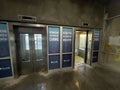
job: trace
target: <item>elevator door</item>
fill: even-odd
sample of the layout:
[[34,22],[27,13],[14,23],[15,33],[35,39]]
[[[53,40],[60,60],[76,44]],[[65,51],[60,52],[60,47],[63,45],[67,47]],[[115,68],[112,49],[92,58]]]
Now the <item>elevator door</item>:
[[43,50],[44,47],[45,49],[45,40],[44,42],[45,38],[44,40],[45,35],[44,37],[45,33],[44,30],[39,30],[32,28],[19,28],[17,34],[17,38],[18,42],[17,45],[18,49],[17,47],[18,51],[17,49],[18,53],[18,70],[20,75],[26,74],[30,74],[35,72],[39,72],[43,70],[45,68],[44,63],[45,65],[44,54],[45,54]]
[[92,54],[91,55],[92,49],[92,40],[93,42],[92,38],[92,34],[93,36],[92,31],[88,31],[87,36],[87,59],[86,63],[91,65],[92,61],[91,60],[91,56]]

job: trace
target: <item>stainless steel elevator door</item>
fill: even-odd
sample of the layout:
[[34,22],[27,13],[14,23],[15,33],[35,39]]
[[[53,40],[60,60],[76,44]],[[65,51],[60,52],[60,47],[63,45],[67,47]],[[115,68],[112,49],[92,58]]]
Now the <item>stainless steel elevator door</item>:
[[91,61],[91,57],[92,53],[91,55],[92,49],[92,41],[93,37],[92,39],[93,35],[92,37],[92,31],[88,31],[88,36],[87,43],[88,41],[87,48],[87,62],[86,63],[90,65],[92,63]]
[[24,28],[19,28],[18,33],[17,31],[18,43],[16,43],[20,45],[18,45],[19,47],[17,48],[18,50],[17,49],[18,53],[18,62],[19,60],[18,64],[19,70],[18,70],[21,75],[34,73],[35,72],[39,72],[43,70],[44,68],[45,70],[45,57],[44,59],[45,55],[45,50],[42,49],[47,47],[44,46],[46,46],[45,41],[45,33],[42,29],[42,31],[33,29],[32,31],[32,29],[30,30],[27,28],[28,29]]

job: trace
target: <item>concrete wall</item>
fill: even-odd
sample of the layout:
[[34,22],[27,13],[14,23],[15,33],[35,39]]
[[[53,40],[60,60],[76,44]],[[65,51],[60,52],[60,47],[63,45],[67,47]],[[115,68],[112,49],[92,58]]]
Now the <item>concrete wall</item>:
[[18,21],[18,15],[23,15],[36,16],[37,18],[37,22],[40,23],[57,24],[67,25],[74,26],[81,26],[83,22],[84,23],[88,23],[90,27],[102,27],[103,21],[103,12],[104,10],[103,5],[102,5],[94,0],[0,0],[0,10],[1,8],[0,16],[0,20],[13,20]]
[[101,48],[104,48],[102,53],[101,60],[104,60],[104,62],[111,63],[112,67],[113,65],[118,66],[120,66],[120,17],[117,15],[120,15],[120,0],[111,0],[111,1],[107,7],[108,19],[107,21],[106,19],[105,29],[103,35],[104,33],[104,38],[102,42],[103,42],[103,47]]
[[120,0],[111,0],[108,6],[107,5],[107,10],[109,14],[109,17],[116,16],[116,15],[120,15]]

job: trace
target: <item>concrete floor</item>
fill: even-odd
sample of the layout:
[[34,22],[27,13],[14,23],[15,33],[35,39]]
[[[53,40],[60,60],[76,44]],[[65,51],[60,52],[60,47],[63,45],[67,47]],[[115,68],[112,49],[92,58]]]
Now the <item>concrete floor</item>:
[[77,55],[75,55],[75,66],[77,66],[84,63],[84,58]]
[[17,79],[1,80],[0,81],[0,90],[120,90],[120,73],[113,70],[105,67],[103,66],[99,66],[91,67],[86,65],[82,65],[73,70],[61,71],[48,74],[42,74],[36,73],[29,75],[21,76]]

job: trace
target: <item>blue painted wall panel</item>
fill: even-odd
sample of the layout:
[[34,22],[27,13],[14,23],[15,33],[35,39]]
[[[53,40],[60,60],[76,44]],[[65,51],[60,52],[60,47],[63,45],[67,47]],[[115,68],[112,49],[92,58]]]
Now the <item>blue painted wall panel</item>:
[[97,62],[98,60],[98,52],[93,52],[93,57],[92,62]]
[[99,46],[100,38],[100,30],[96,29],[95,31],[94,29],[94,36],[93,41],[94,39],[93,44],[94,44],[93,47],[94,45],[93,50],[99,50]]
[[93,50],[99,50],[99,41],[94,41],[94,45]]
[[63,48],[62,49],[63,53],[70,52],[72,52],[72,39],[73,29],[71,28],[67,28],[63,27],[62,40],[63,44],[62,42]]
[[[72,42],[73,34],[73,30],[74,29],[70,28],[63,27],[62,32],[62,33],[60,33],[60,27],[52,26],[48,26],[48,38],[49,52],[49,56],[48,54],[49,58],[49,68],[50,70],[55,69],[59,69],[60,67],[60,55],[62,55],[63,55],[63,56],[62,61],[62,67],[71,67],[72,63],[71,65],[72,61],[72,54],[70,54],[64,55],[62,53],[73,52],[72,51]],[[59,55],[55,55],[53,54],[60,53],[60,34],[63,34],[62,35],[62,43],[61,41],[62,45],[62,51],[63,52]],[[51,55],[52,53],[53,55]]]
[[49,26],[48,29],[48,40],[49,50],[49,54],[54,53],[60,53],[60,28],[59,27]]
[[0,78],[5,77],[12,76],[12,72],[10,59],[3,59],[5,60],[0,60]]
[[98,62],[98,56],[99,48],[100,36],[100,30],[99,29],[95,29],[94,32],[93,36],[94,34],[93,39],[93,57],[92,55],[93,59],[92,57],[92,62]]
[[7,24],[5,23],[0,23],[0,78],[11,76],[12,76],[11,62],[11,60],[9,59],[6,58],[10,58],[9,45],[8,35]]
[[72,54],[64,54],[62,57],[62,67],[71,67],[72,65]]
[[5,57],[10,56],[9,50],[9,46],[8,39],[7,27],[5,23],[0,23],[0,57]]
[[53,55],[49,56],[49,69],[51,70],[52,69],[56,69],[60,68],[60,55]]

